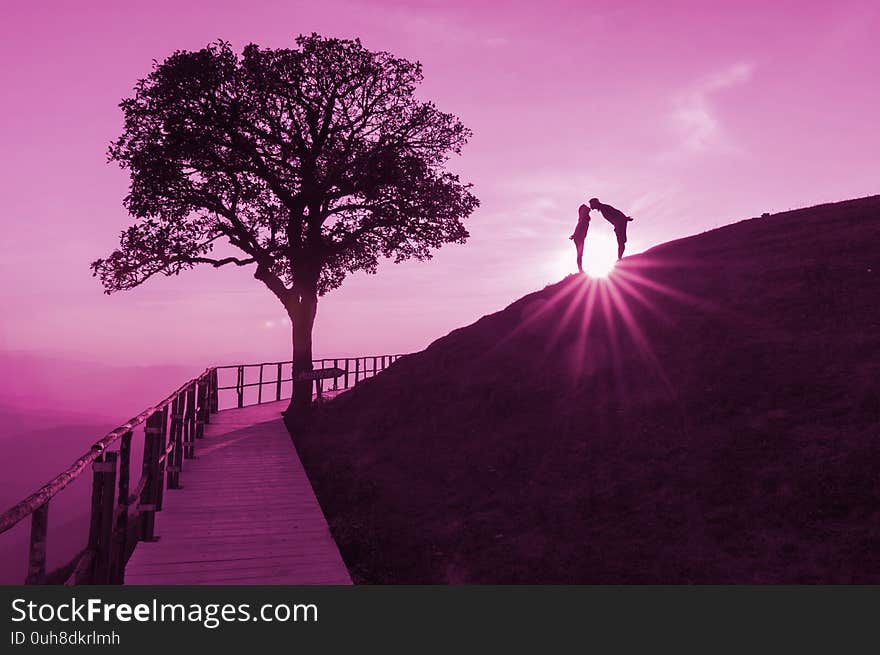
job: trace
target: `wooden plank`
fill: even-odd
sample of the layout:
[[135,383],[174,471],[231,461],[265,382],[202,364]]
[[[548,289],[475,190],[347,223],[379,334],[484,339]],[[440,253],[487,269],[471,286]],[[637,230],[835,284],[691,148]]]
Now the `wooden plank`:
[[[290,571],[265,571],[255,572],[248,575],[237,575],[227,576],[209,572],[201,575],[188,576],[190,585],[247,585],[288,584],[283,580],[294,579],[298,582],[289,584],[308,585],[347,585],[352,584],[346,573],[344,577],[331,570],[315,570],[306,572],[301,572],[291,575]],[[145,585],[151,584],[162,585],[177,585],[178,576],[171,574],[165,575],[158,574],[145,577],[135,576],[126,584]]]
[[162,511],[155,514],[157,542],[139,543],[125,569],[125,584],[350,584],[350,578],[295,449],[279,414],[288,404],[284,401],[218,412],[205,428],[204,446],[182,474],[183,490],[170,490]]

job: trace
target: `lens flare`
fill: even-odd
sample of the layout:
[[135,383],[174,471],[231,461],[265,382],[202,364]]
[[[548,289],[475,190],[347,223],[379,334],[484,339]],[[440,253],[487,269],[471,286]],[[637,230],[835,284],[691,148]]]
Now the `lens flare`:
[[[535,294],[536,298],[524,304],[519,323],[505,334],[500,334],[493,350],[502,348],[512,340],[543,334],[543,348],[549,353],[564,348],[568,350],[570,364],[565,374],[569,383],[590,374],[600,360],[606,359],[612,371],[624,372],[623,359],[625,354],[633,349],[643,359],[645,372],[658,377],[672,398],[676,391],[652,342],[649,328],[651,324],[672,325],[672,317],[665,312],[658,301],[661,296],[694,310],[726,315],[742,322],[745,318],[706,299],[695,296],[655,279],[654,272],[663,268],[692,266],[689,262],[659,260],[643,254],[617,261],[615,240],[606,241],[604,251],[601,242],[597,237],[595,250],[585,250],[583,263],[586,275],[571,275]],[[560,274],[570,273],[574,263],[574,248],[548,261]],[[614,376],[610,392],[625,400],[627,380]]]
[[[584,273],[591,278],[606,278],[612,273],[617,262],[617,246],[616,239],[611,235],[599,230],[593,230],[588,235],[584,245],[583,262]],[[558,277],[577,272],[575,247],[571,246],[565,250],[560,252],[557,257],[558,261],[553,271]]]
[[585,274],[593,278],[606,278],[614,269],[617,262],[616,249],[616,243],[613,250],[606,248],[601,249],[595,246],[591,248],[585,247],[583,266]]

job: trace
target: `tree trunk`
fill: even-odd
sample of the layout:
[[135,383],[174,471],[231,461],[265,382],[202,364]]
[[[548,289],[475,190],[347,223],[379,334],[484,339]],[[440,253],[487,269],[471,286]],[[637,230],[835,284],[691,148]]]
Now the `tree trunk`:
[[313,370],[312,336],[317,306],[317,292],[309,292],[297,295],[285,305],[292,325],[293,357],[293,390],[290,403],[285,413],[290,414],[307,411],[311,404],[313,383],[310,379],[303,381],[299,379],[302,374]]

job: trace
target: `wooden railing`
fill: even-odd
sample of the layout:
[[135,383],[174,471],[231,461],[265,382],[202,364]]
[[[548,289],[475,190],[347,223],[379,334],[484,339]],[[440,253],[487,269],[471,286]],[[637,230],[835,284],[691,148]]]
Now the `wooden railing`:
[[[218,391],[235,391],[235,403],[237,407],[245,407],[245,390],[255,388],[257,393],[256,404],[264,402],[281,400],[284,396],[283,389],[284,385],[293,382],[291,361],[217,366],[215,371],[236,370],[236,384],[218,387]],[[331,391],[340,391],[348,389],[355,384],[383,370],[402,355],[400,354],[350,358],[341,358],[312,360],[314,369],[338,368],[344,372],[332,381]],[[248,371],[254,371],[256,380],[250,382],[246,381]],[[289,369],[290,377],[284,377],[285,369]],[[264,394],[264,387],[268,387],[268,393]]]
[[[288,361],[213,367],[183,385],[159,403],[145,410],[92,445],[91,449],[48,483],[0,516],[0,535],[30,515],[31,525],[26,584],[122,584],[125,565],[138,542],[155,540],[155,513],[162,510],[165,489],[179,489],[185,460],[194,458],[197,441],[203,438],[204,426],[220,408],[219,392],[234,389],[237,407],[245,407],[245,389],[257,386],[257,403],[264,402],[263,386],[272,385],[273,401],[290,396],[282,393],[283,383],[292,383],[292,378],[282,378],[283,369],[293,365]],[[86,471],[90,464],[93,472],[88,543],[70,562],[48,574],[46,568],[46,549],[50,500]],[[339,377],[333,381],[333,389],[343,390],[383,370],[402,355],[386,356],[314,360],[314,368],[327,368],[329,362],[344,363],[341,389]],[[134,429],[144,425],[142,473],[135,487],[131,488],[131,448]],[[219,386],[219,371],[237,370],[237,383],[231,386]],[[258,382],[246,383],[246,370],[259,368]],[[264,374],[268,366],[277,374],[269,380]]]

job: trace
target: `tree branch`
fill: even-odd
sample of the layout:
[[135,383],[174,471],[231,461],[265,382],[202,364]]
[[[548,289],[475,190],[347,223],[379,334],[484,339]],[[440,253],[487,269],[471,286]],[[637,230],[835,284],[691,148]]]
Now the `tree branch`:
[[255,258],[240,259],[232,256],[221,259],[217,259],[202,257],[186,258],[186,263],[201,263],[210,264],[215,267],[220,267],[229,264],[234,264],[239,267],[248,265],[257,262]]

